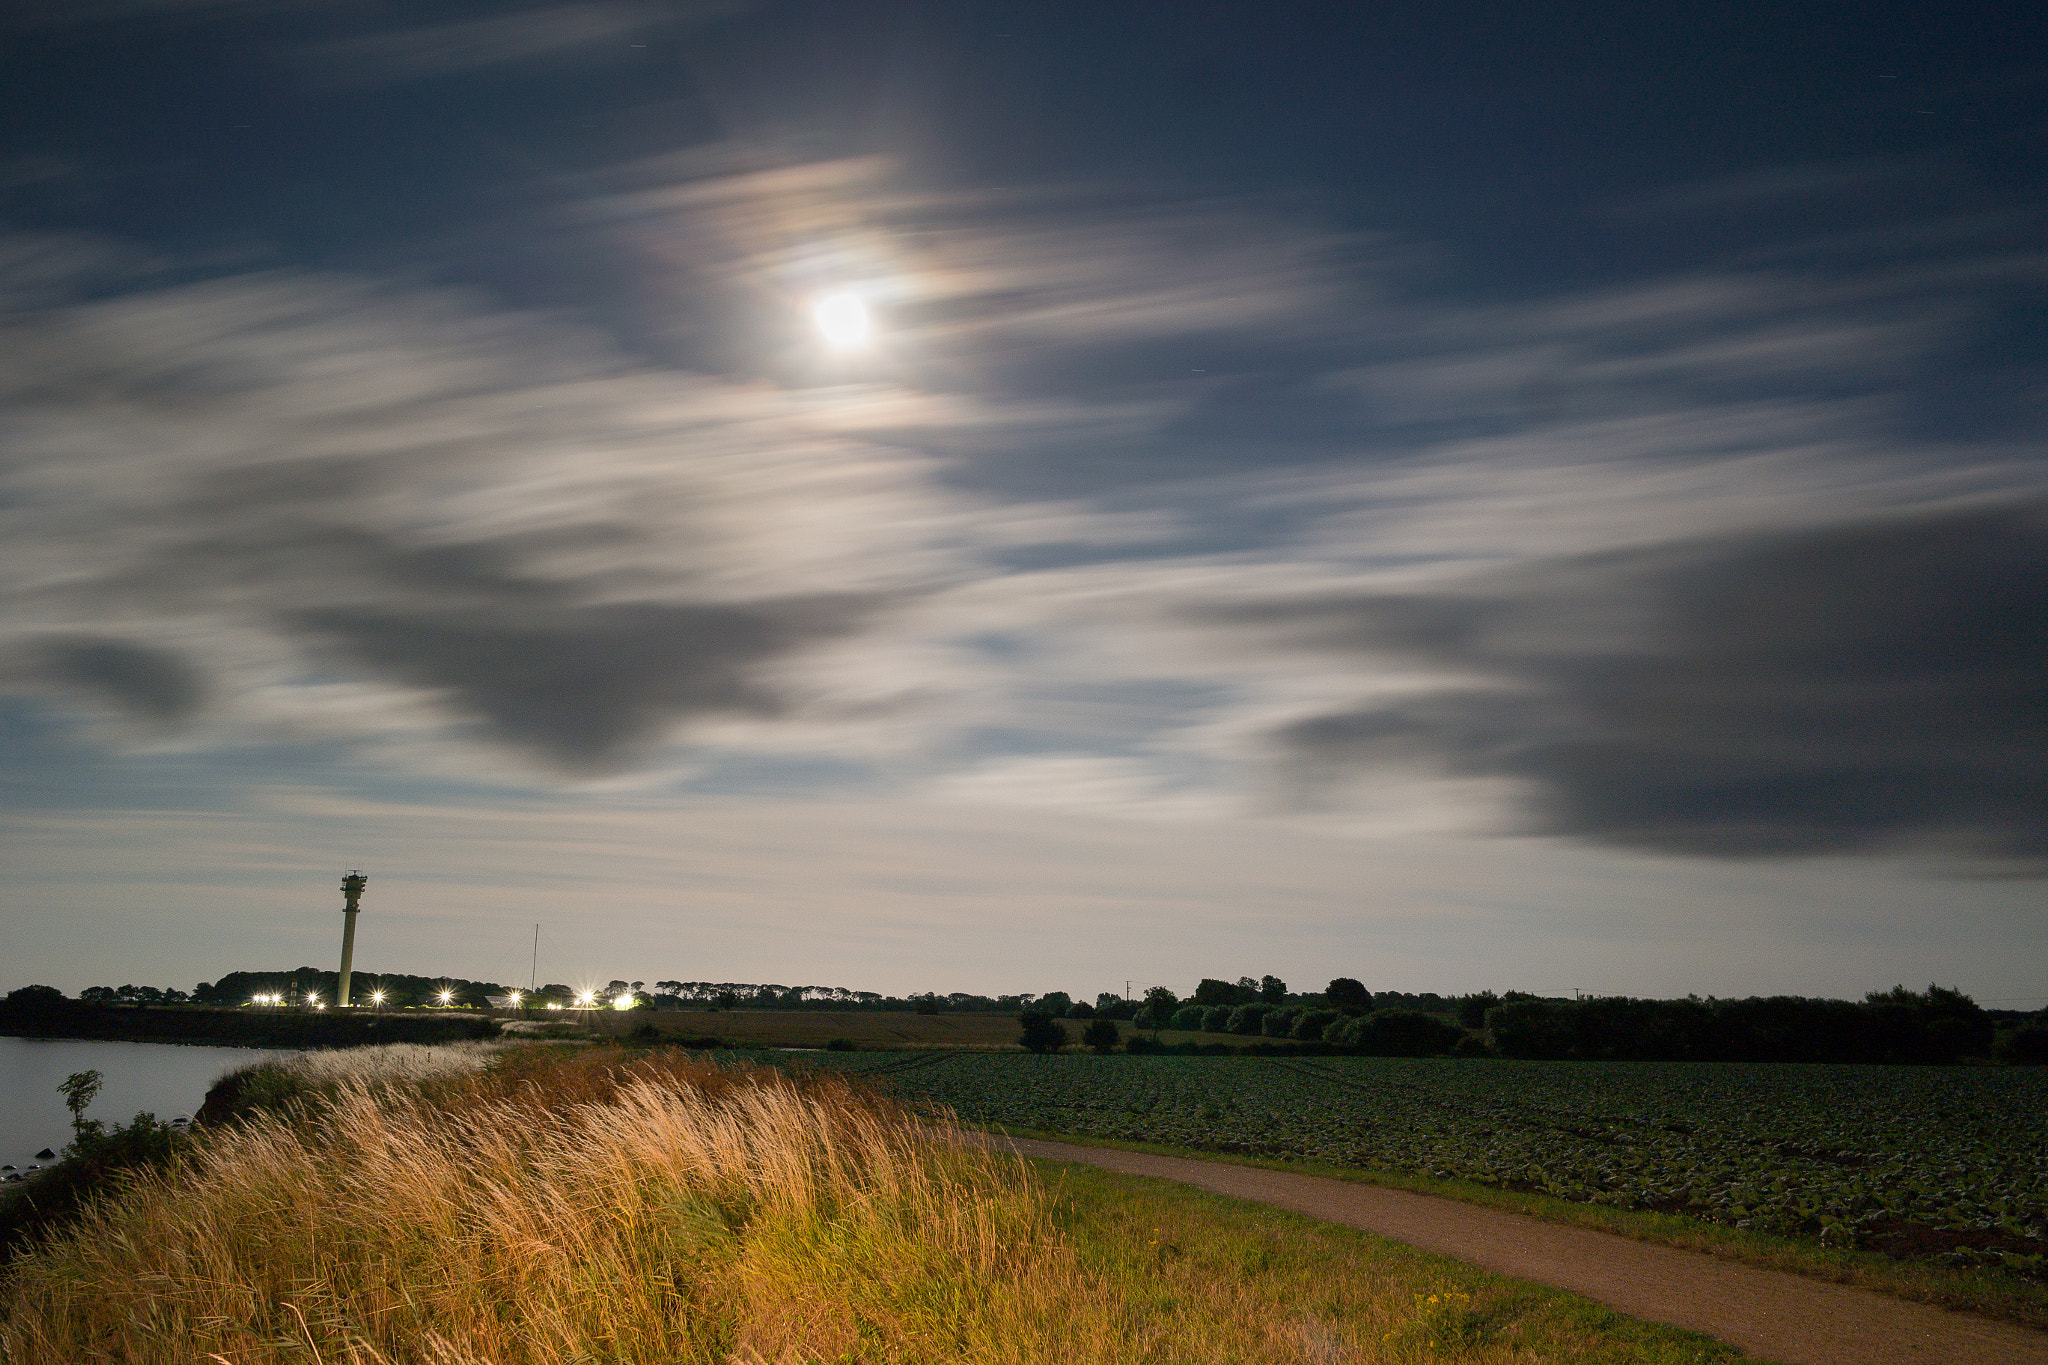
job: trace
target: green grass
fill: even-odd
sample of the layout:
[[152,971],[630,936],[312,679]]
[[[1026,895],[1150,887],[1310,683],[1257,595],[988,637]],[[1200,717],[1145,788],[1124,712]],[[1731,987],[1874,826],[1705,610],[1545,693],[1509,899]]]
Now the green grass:
[[1056,1220],[1077,1249],[1082,1267],[1148,1315],[1170,1316],[1191,1339],[1265,1341],[1289,1358],[1304,1361],[1473,1359],[1577,1362],[1586,1365],[1704,1365],[1748,1359],[1739,1350],[1697,1333],[1629,1318],[1576,1295],[1494,1275],[1464,1263],[1308,1217],[1193,1190],[1186,1186],[1065,1163],[1034,1162],[1052,1190]]
[[1103,1139],[1011,1126],[986,1125],[988,1131],[1073,1144],[1310,1174],[1449,1198],[1557,1223],[1607,1232],[1643,1242],[1665,1245],[1964,1311],[2040,1329],[2048,1329],[2048,1287],[1992,1271],[1909,1263],[1876,1252],[1824,1248],[1807,1242],[1724,1226],[1682,1216],[1569,1201],[1540,1193],[1513,1192],[1478,1183],[1389,1170],[1367,1170],[1307,1160],[1283,1160],[1214,1152],[1162,1144]]

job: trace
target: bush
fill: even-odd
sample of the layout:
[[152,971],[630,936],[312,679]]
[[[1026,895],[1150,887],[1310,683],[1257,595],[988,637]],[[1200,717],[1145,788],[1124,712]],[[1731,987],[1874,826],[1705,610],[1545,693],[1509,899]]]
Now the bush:
[[1095,1018],[1081,1034],[1082,1043],[1098,1054],[1107,1053],[1117,1046],[1121,1035],[1117,1023],[1107,1018]]
[[1170,1020],[1169,1026],[1177,1031],[1202,1032],[1205,1016],[1209,1011],[1199,1005],[1186,1005],[1175,1011]]
[[8,1198],[0,1202],[0,1262],[31,1241],[75,1217],[94,1195],[105,1192],[116,1177],[164,1166],[189,1142],[184,1131],[167,1123],[159,1123],[151,1113],[138,1113],[130,1124],[107,1131],[82,1130],[79,1138],[65,1147],[63,1158],[25,1187],[10,1191]]
[[1204,1008],[1202,1022],[1202,1031],[1217,1034],[1229,1032],[1229,1022],[1235,1007],[1227,1005],[1220,1005]]
[[1441,1016],[1405,1009],[1386,1009],[1377,1011],[1361,1019],[1352,1045],[1369,1055],[1415,1057],[1439,1055],[1450,1052],[1466,1035],[1461,1028]]
[[2007,1059],[2017,1064],[2030,1065],[2048,1065],[2048,1025],[2032,1024],[2018,1030],[2007,1039],[2002,1052]]
[[1092,1019],[1096,1016],[1096,1009],[1085,1002],[1075,1002],[1068,1007],[1065,1018],[1085,1020]]
[[1272,1007],[1262,1003],[1248,1003],[1234,1009],[1228,1019],[1227,1030],[1230,1034],[1253,1037],[1260,1036],[1264,1019]]
[[835,1052],[850,1052],[858,1050],[857,1045],[851,1040],[842,1037],[830,1040],[824,1046],[824,1050]]
[[1494,991],[1488,990],[1462,997],[1457,1006],[1459,1022],[1469,1029],[1478,1029],[1484,1027],[1488,1011],[1501,1001]]
[[1133,1035],[1125,1045],[1125,1051],[1130,1054],[1156,1054],[1168,1051],[1169,1047],[1155,1038]]
[[1303,1010],[1296,1018],[1287,1035],[1293,1039],[1305,1041],[1315,1041],[1323,1039],[1327,1028],[1342,1017],[1336,1009]]
[[1461,1058],[1496,1058],[1498,1055],[1490,1044],[1482,1037],[1476,1034],[1468,1034],[1457,1041],[1451,1051],[1451,1056]]
[[1292,1028],[1299,1011],[1291,1008],[1283,1008],[1270,1010],[1261,1021],[1260,1032],[1264,1037],[1279,1038],[1288,1038],[1291,1034]]
[[1018,1017],[1022,1026],[1019,1041],[1026,1050],[1039,1054],[1053,1054],[1066,1046],[1070,1040],[1066,1029],[1059,1023],[1046,1015],[1026,1012]]

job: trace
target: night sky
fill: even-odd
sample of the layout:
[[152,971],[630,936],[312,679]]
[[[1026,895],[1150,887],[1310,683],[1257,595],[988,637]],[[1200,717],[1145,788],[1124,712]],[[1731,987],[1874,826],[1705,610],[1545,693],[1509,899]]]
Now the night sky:
[[1301,990],[1345,974],[1375,990],[1844,995],[1936,979],[2012,1009],[2048,1003],[2048,28],[2036,6],[1347,4],[748,0],[493,5],[360,0],[26,0],[0,28],[0,986],[192,982],[336,957],[342,870],[369,872],[359,965],[522,981],[537,922],[544,980],[760,980],[875,990],[1071,991],[1277,973]]

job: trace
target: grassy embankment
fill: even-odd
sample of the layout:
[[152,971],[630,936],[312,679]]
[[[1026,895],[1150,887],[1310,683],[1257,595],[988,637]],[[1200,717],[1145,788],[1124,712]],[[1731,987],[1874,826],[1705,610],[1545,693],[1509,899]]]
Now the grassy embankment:
[[1340,1228],[1150,1182],[1063,1167],[1054,1182],[832,1077],[718,1066],[674,1052],[515,1048],[487,1068],[380,1076],[373,1051],[323,1061],[324,1076],[265,1074],[240,1088],[244,1102],[300,1091],[283,1112],[261,1106],[199,1138],[167,1168],[139,1172],[6,1271],[0,1286],[0,1361],[50,1365],[87,1360],[552,1365],[562,1362],[1079,1362],[1477,1361],[1703,1362],[1735,1359],[1735,1352],[1690,1334],[1628,1321],[1568,1295],[1528,1287]]
[[1860,1288],[2048,1330],[2048,1286],[1986,1268],[1951,1267],[1903,1260],[1874,1251],[1826,1248],[1812,1242],[1731,1227],[1681,1215],[1569,1201],[1542,1193],[1513,1191],[1474,1182],[1395,1170],[1363,1169],[1302,1159],[1279,1159],[990,1124],[990,1131],[1066,1143],[1303,1173],[1445,1197],[1567,1225],[1582,1227]]

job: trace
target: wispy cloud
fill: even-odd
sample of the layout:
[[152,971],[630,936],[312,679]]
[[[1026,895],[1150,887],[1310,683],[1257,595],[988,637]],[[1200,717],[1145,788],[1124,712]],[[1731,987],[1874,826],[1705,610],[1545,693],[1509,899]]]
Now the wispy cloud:
[[327,81],[345,84],[375,84],[431,78],[521,63],[570,58],[609,44],[623,52],[627,39],[654,31],[674,32],[689,25],[740,14],[753,7],[756,0],[694,0],[689,4],[575,3],[509,9],[483,18],[388,29],[327,40],[298,50],[301,63]]
[[216,719],[232,729],[239,697],[261,693],[272,709],[334,672],[369,679],[564,767],[618,760],[699,714],[777,715],[788,709],[762,668],[860,628],[891,602],[946,576],[947,500],[925,484],[914,456],[820,432],[778,394],[696,377],[655,375],[542,322],[477,311],[452,298],[393,297],[330,280],[279,275],[160,291],[18,317],[4,384],[12,414],[5,517],[15,570],[4,614],[22,640],[94,638],[94,645],[40,646],[39,676],[165,721],[187,714],[145,676],[212,679],[226,702]]

